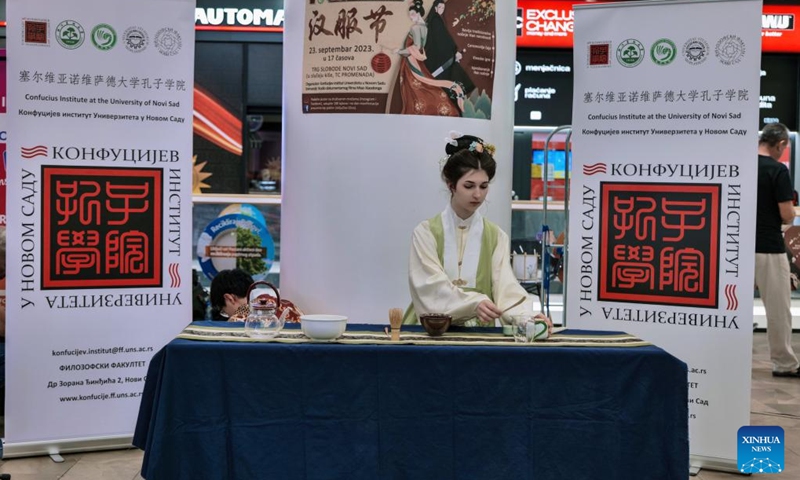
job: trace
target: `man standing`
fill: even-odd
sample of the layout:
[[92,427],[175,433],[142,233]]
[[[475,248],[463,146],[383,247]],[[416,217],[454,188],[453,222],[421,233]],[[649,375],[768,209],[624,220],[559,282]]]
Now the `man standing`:
[[773,365],[772,375],[778,377],[800,377],[800,365],[791,345],[792,330],[790,272],[781,226],[791,224],[794,218],[793,190],[788,169],[778,161],[789,143],[789,133],[787,127],[778,123],[765,125],[759,139],[757,210],[756,221],[756,248],[755,281],[766,311],[768,326],[767,330],[770,355]]

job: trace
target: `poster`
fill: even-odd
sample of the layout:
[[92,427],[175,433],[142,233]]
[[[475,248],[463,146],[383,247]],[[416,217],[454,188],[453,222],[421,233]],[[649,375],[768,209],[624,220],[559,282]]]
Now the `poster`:
[[219,215],[205,225],[197,240],[196,252],[201,269],[207,279],[212,280],[220,271],[237,268],[252,276],[257,281],[265,279],[270,272],[275,261],[275,243],[269,230],[266,218],[256,206],[249,204],[231,204],[224,208]]
[[306,2],[306,29],[304,40],[302,108],[304,113],[379,113],[442,116],[491,119],[496,50],[495,0],[379,0],[342,0],[323,2]]
[[4,457],[48,453],[78,448],[82,440],[97,446],[120,446],[130,442],[150,358],[191,320],[191,278],[192,98],[194,48],[193,1],[182,0],[138,2],[83,0],[67,4],[52,0],[34,0],[8,4],[8,254],[14,268],[8,269],[6,412]]
[[737,429],[750,423],[750,382],[753,308],[754,229],[757,164],[760,51],[760,1],[674,2],[576,7],[575,26],[573,124],[573,174],[570,195],[568,297],[567,314],[570,327],[625,331],[652,342],[688,363],[690,446],[694,465],[713,458],[735,469]]

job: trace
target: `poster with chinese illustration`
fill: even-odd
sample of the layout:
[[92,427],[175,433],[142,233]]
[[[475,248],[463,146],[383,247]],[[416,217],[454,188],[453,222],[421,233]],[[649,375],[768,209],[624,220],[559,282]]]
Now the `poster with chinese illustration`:
[[754,238],[760,63],[760,1],[733,1],[575,7],[573,122],[573,168],[570,201],[566,316],[570,327],[629,332],[653,343],[688,363],[688,410],[692,454],[730,460],[737,456],[732,440],[740,426],[749,423],[750,380],[753,307]]
[[496,46],[495,0],[310,0],[306,7],[306,27],[303,69],[304,80],[302,106],[304,113],[377,113],[444,116],[491,119]]
[[150,358],[191,320],[191,225],[194,29],[192,0],[130,2],[87,0],[66,3],[53,0],[31,0],[8,5],[7,212],[8,256],[15,268],[8,268],[7,362],[19,366],[7,372],[5,453],[12,454],[47,439],[49,445],[132,433]]

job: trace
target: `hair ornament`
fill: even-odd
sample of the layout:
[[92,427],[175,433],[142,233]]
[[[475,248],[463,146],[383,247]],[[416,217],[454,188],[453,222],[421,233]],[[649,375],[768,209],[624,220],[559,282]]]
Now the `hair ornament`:
[[485,150],[489,155],[494,156],[495,152],[496,152],[496,148],[494,144],[486,143],[484,143],[483,146]]
[[473,152],[477,151],[479,153],[483,153],[484,149],[484,145],[481,143],[477,141],[473,141],[469,146],[469,151]]

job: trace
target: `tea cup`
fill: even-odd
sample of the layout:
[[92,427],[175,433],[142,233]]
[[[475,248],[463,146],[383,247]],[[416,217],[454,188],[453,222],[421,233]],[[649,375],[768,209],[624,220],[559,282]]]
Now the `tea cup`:
[[525,343],[535,342],[534,341],[547,339],[549,335],[549,328],[547,322],[543,317],[538,315],[525,314],[512,316],[514,337],[516,342]]
[[547,339],[549,335],[549,331],[547,322],[543,319],[535,317],[532,321],[527,322],[526,327],[526,339],[530,342]]
[[431,336],[440,336],[445,333],[450,326],[451,325],[452,317],[444,314],[424,314],[420,316],[420,322],[427,333]]

